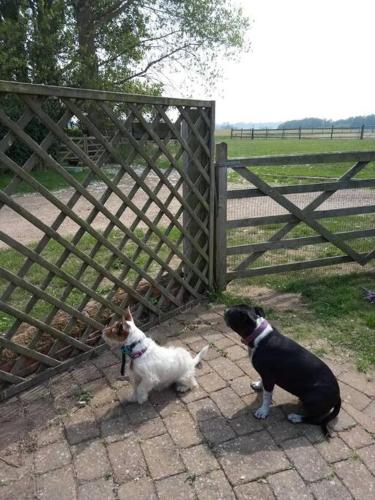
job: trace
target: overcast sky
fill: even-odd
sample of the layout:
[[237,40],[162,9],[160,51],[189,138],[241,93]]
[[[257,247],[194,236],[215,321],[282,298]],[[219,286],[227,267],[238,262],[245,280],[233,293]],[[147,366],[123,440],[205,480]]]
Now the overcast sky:
[[375,0],[234,0],[242,4],[245,11],[253,21],[250,33],[251,49],[237,64],[223,63],[224,78],[213,97],[217,102],[217,122],[258,121],[281,121],[311,116],[333,119],[344,118],[355,115],[375,113]]

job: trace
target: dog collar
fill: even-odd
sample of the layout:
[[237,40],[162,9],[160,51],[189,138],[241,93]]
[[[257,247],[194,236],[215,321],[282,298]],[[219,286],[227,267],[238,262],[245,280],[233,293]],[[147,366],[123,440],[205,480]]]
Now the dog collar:
[[267,320],[263,319],[262,321],[249,336],[246,337],[241,339],[241,342],[251,347],[253,343],[256,338],[269,326],[270,326]]
[[140,341],[136,341],[131,344],[127,345],[123,345],[121,348],[122,358],[121,368],[120,372],[123,377],[125,373],[125,369],[126,355],[127,355],[133,360],[138,358],[142,356],[147,350],[147,347],[146,347],[139,351],[135,352],[133,352],[133,350],[138,343],[140,343]]

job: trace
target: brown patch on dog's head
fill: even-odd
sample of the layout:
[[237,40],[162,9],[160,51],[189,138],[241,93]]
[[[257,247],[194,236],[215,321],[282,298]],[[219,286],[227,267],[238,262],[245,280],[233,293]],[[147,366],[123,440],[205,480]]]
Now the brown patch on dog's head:
[[127,308],[124,313],[121,320],[116,321],[116,322],[102,330],[102,334],[104,341],[110,345],[115,345],[115,346],[124,344],[129,334],[131,325],[128,323],[133,323],[133,318],[129,308]]

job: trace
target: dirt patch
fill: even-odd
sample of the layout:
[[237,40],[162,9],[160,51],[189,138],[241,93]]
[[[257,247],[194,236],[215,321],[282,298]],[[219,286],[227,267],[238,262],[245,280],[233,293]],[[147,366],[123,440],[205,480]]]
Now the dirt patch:
[[282,312],[293,311],[304,308],[305,306],[301,294],[286,293],[282,293],[270,288],[257,286],[253,285],[249,286],[243,286],[242,284],[240,290],[238,283],[228,286],[228,292],[234,292],[239,293],[240,291],[241,296],[246,296],[254,303],[265,308],[270,308],[276,311]]

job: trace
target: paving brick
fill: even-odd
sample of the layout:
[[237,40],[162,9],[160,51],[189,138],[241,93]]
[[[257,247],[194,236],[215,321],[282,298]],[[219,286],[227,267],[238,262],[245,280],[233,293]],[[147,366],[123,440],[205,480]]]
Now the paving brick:
[[219,468],[219,464],[211,451],[206,445],[202,444],[181,451],[181,455],[189,474],[195,474],[199,475]]
[[102,369],[103,374],[105,378],[105,379],[110,386],[115,389],[123,387],[125,385],[129,384],[128,380],[125,377],[127,376],[122,376],[120,372],[120,367],[118,361],[116,364]]
[[241,376],[231,381],[230,384],[231,388],[241,397],[249,394],[255,392],[251,389],[250,384],[250,380],[248,376]]
[[107,448],[109,457],[112,466],[114,481],[120,484],[139,478],[145,477],[147,469],[140,446],[135,438],[131,437],[124,440],[109,444]]
[[208,443],[212,445],[224,442],[235,437],[235,434],[231,428],[228,424],[225,418],[221,417],[207,420],[199,422],[199,427],[201,432],[204,436]]
[[236,361],[240,359],[245,358],[249,359],[248,351],[246,348],[242,347],[239,345],[234,345],[225,349],[226,357],[232,361]]
[[48,445],[65,439],[63,426],[59,424],[55,425],[52,425],[39,430],[35,433],[35,437],[37,442],[37,446],[40,447]]
[[367,407],[371,401],[369,397],[367,397],[364,393],[357,390],[348,385],[343,382],[339,383],[340,387],[341,399],[347,403],[351,404],[355,408],[360,411]]
[[351,493],[355,499],[359,500],[372,499],[375,497],[375,478],[370,473],[363,463],[358,460],[353,459],[340,462],[334,465],[336,473],[341,480]]
[[330,422],[329,427],[333,430],[337,432],[339,432],[350,428],[356,425],[356,423],[354,419],[342,408],[341,408],[340,412],[336,419]]
[[79,486],[78,491],[78,500],[115,500],[116,496],[114,490],[114,486],[113,482],[111,478],[106,479],[102,478],[97,480],[88,482],[83,484]]
[[153,418],[159,415],[164,418],[165,417],[185,410],[185,407],[182,401],[178,396],[175,391],[171,389],[167,389],[159,392],[156,391],[150,394],[150,402],[155,412],[153,416],[149,416],[149,418]]
[[242,370],[233,362],[223,357],[221,357],[210,361],[211,367],[225,380],[229,381],[239,377],[243,375]]
[[210,331],[203,333],[203,337],[209,342],[214,344],[219,341],[224,339],[226,337],[223,334],[216,331]]
[[273,490],[278,500],[303,500],[314,499],[299,475],[295,470],[286,470],[270,476],[267,479]]
[[123,416],[126,418],[125,411],[124,407],[120,403],[116,400],[104,405],[99,407],[93,407],[92,410],[96,420],[99,424],[104,421]]
[[207,392],[203,390],[200,386],[199,386],[191,390],[184,393],[179,393],[179,397],[185,404],[202,399],[208,396]]
[[215,453],[225,472],[231,483],[235,485],[248,482],[261,477],[267,474],[271,474],[289,468],[290,464],[281,450],[276,445],[269,434],[264,431],[253,434],[243,436],[219,445],[215,449]]
[[361,448],[358,452],[358,453],[362,460],[370,471],[375,475],[375,444],[372,445],[367,447]]
[[35,500],[36,496],[34,490],[34,481],[31,475],[18,481],[12,482],[7,484],[1,485],[1,479],[0,482],[0,500]]
[[345,408],[346,410],[353,419],[361,425],[364,429],[373,434],[375,434],[375,419],[368,415],[363,412],[361,412],[356,409],[350,405],[346,403]]
[[188,412],[180,412],[176,414],[169,416],[164,419],[164,422],[173,440],[178,447],[185,448],[202,442],[202,436],[196,423],[193,419]]
[[227,386],[227,382],[220,377],[217,373],[213,372],[202,376],[197,379],[198,383],[202,386],[204,390],[210,393],[218,390],[223,388]]
[[233,491],[231,486],[224,474],[221,470],[216,470],[206,474],[198,477],[194,482],[194,487],[197,494],[199,500],[235,500],[236,498]]
[[143,423],[158,416],[158,413],[149,401],[148,401],[140,405],[137,403],[129,403],[124,406],[126,414],[131,424],[136,425]]
[[161,435],[166,433],[166,428],[161,418],[158,417],[153,419],[149,420],[138,425],[136,430],[138,435],[139,439],[144,440]]
[[225,349],[229,347],[234,345],[234,343],[233,339],[226,336],[225,336],[221,339],[219,339],[214,342],[214,346],[220,353],[220,351],[224,351],[224,356],[225,354]]
[[295,438],[296,437],[301,436],[302,431],[300,426],[293,424],[285,419],[273,423],[273,424],[266,427],[272,436],[276,443],[280,443],[289,439]]
[[341,432],[340,436],[351,448],[355,449],[370,445],[374,442],[370,434],[364,430],[361,426],[357,425],[349,430]]
[[346,371],[339,375],[339,379],[343,382],[363,393],[370,397],[375,397],[375,385],[373,377],[369,376],[365,374],[354,371]]
[[127,416],[123,415],[113,419],[106,420],[100,424],[102,437],[103,437],[106,443],[110,443],[118,441],[130,436],[133,432],[133,428],[130,424]]
[[111,366],[115,364],[118,364],[118,358],[109,350],[101,354],[96,358],[92,359],[92,363],[99,369],[102,369]]
[[269,486],[265,484],[254,481],[252,482],[235,487],[234,490],[238,500],[274,500],[275,498]]
[[193,488],[186,474],[180,474],[172,477],[168,477],[164,479],[160,480],[156,482],[156,487],[159,500],[191,500],[196,498]]
[[32,476],[32,454],[27,453],[22,454],[17,450],[12,450],[12,452],[6,454],[3,451],[1,456],[7,461],[0,460],[0,479],[3,483],[7,483],[11,481],[22,481],[26,478]]
[[103,406],[107,404],[111,404],[112,402],[117,401],[117,396],[116,391],[111,388],[103,377],[101,379],[85,384],[82,387],[83,391],[85,391],[90,394],[91,394],[92,398],[89,402],[90,406],[95,407],[99,407]]
[[190,344],[189,347],[193,352],[194,353],[199,353],[204,347],[208,345],[208,342],[204,339],[201,336],[199,340],[195,342]]
[[217,406],[210,398],[205,398],[200,400],[189,403],[187,406],[194,419],[198,421],[202,421],[220,416],[220,412]]
[[239,436],[247,434],[258,431],[263,429],[263,422],[260,420],[255,418],[251,413],[246,412],[235,418],[230,419],[229,423],[231,427],[235,432]]
[[72,372],[72,376],[79,385],[83,385],[94,380],[101,378],[102,374],[94,364],[88,363],[86,362],[83,366],[75,368]]
[[52,471],[37,477],[37,498],[41,500],[76,500],[76,486],[71,465],[63,468]]
[[316,447],[318,451],[323,457],[327,462],[332,463],[343,460],[350,457],[352,455],[352,451],[345,443],[340,437],[335,437],[328,440],[325,440],[317,444]]
[[215,392],[210,395],[212,399],[216,404],[221,412],[225,417],[230,418],[236,415],[245,408],[245,404],[242,400],[229,386],[225,388]]
[[119,488],[118,492],[118,496],[119,500],[157,500],[157,497],[154,484],[152,480],[148,478],[143,478],[136,481],[132,481],[124,484]]
[[51,444],[39,449],[35,454],[35,469],[36,473],[40,474],[68,465],[71,461],[71,454],[66,442],[62,441],[63,442],[59,442]]
[[[326,439],[322,431],[321,427],[317,425],[305,424],[301,423],[303,424],[296,424],[301,431],[304,437],[305,437],[313,444],[324,442]],[[328,429],[330,429],[330,426],[328,426]]]
[[76,446],[73,450],[73,457],[77,478],[82,481],[88,481],[103,477],[111,471],[111,469],[104,444],[98,440],[90,442],[86,442]]
[[371,418],[375,419],[375,400],[374,400],[364,409],[364,413],[370,417],[373,417]]
[[[254,381],[259,380],[260,377],[252,365],[251,360],[248,358],[242,358],[236,362],[237,366],[247,375],[249,376],[251,381]],[[243,373],[240,374],[243,375]]]
[[184,471],[185,468],[182,462],[177,448],[174,444],[169,436],[165,434],[148,440],[141,444],[152,479],[160,479]]
[[313,446],[309,442],[305,437],[302,437],[290,440],[283,443],[283,447],[288,457],[293,463],[298,472],[301,474],[302,478],[308,481],[314,481],[325,478],[331,473],[331,470],[325,461]]
[[352,498],[349,492],[346,488],[337,477],[332,478],[324,480],[316,483],[312,483],[310,487],[313,493],[316,500],[351,500]]
[[93,413],[89,407],[84,408],[80,409],[71,415],[63,419],[67,438],[68,442],[72,445],[89,439],[93,439],[99,436],[99,428],[95,420]]

